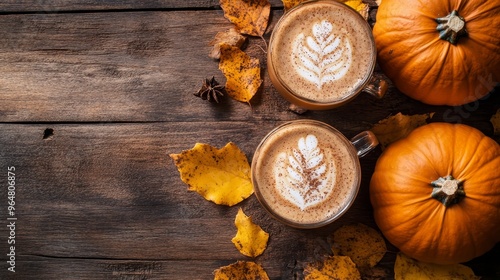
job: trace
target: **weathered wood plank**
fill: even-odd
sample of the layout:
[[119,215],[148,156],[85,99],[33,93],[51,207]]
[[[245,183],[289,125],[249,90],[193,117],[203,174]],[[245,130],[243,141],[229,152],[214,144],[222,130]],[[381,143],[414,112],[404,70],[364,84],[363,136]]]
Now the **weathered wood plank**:
[[[219,267],[244,258],[229,241],[235,233],[233,222],[237,209],[241,207],[272,236],[268,248],[256,261],[262,264],[272,279],[300,279],[303,265],[328,253],[328,236],[336,228],[345,223],[360,222],[374,226],[368,194],[368,183],[380,150],[376,150],[361,160],[363,172],[361,191],[354,205],[341,220],[325,228],[309,231],[295,230],[277,223],[266,214],[253,196],[236,207],[217,206],[186,190],[168,154],[191,148],[195,142],[204,142],[219,147],[233,140],[251,160],[254,149],[265,134],[280,122],[297,118],[311,118],[324,121],[336,127],[349,138],[380,120],[399,111],[408,114],[436,112],[432,121],[460,122],[476,127],[500,143],[500,135],[494,136],[489,118],[500,106],[498,90],[487,99],[458,107],[428,106],[407,98],[392,87],[384,99],[376,100],[364,93],[342,108],[321,112],[309,112],[300,116],[287,111],[288,103],[278,96],[267,77],[262,39],[251,38],[245,51],[261,60],[264,85],[250,106],[228,99],[219,104],[212,104],[192,96],[205,77],[215,76],[223,81],[216,62],[208,57],[208,43],[216,33],[231,26],[218,9],[212,9],[217,1],[152,1],[139,3],[127,1],[39,1],[35,4],[11,0],[0,3],[0,99],[0,169],[15,165],[17,176],[17,235],[18,271],[12,279],[185,279],[212,279],[211,271]],[[494,250],[468,264],[479,274],[493,280],[500,275],[497,261],[500,257],[500,249],[498,245]],[[391,248],[381,265],[391,275],[395,248]],[[270,31],[282,12],[275,8],[270,27],[264,37],[268,40]],[[8,242],[0,242],[0,252],[8,252]],[[7,227],[0,225],[0,235],[8,237]],[[0,184],[6,184],[6,172],[0,172]],[[2,190],[1,209],[7,201]],[[6,270],[0,270],[0,279],[4,279]],[[281,1],[273,0],[273,6],[279,6]],[[0,221],[7,220],[2,210]]]
[[[140,270],[149,267],[152,272],[143,279],[154,279],[176,275],[175,279],[210,279],[212,270],[235,261],[248,259],[239,253],[230,241],[235,232],[233,221],[239,206],[272,236],[265,254],[255,259],[265,267],[272,279],[293,279],[294,274],[300,275],[304,264],[329,253],[328,237],[335,228],[347,223],[361,222],[374,227],[368,193],[368,183],[380,150],[376,150],[361,160],[363,173],[361,190],[352,208],[341,219],[329,226],[315,230],[297,230],[284,226],[270,218],[253,196],[236,207],[218,206],[187,190],[168,154],[191,148],[195,142],[204,142],[219,147],[230,141],[235,142],[251,160],[253,151],[263,136],[278,123],[264,121],[260,122],[208,122],[123,124],[0,124],[0,167],[5,170],[9,166],[16,166],[16,207],[17,215],[16,245],[18,256],[19,279],[34,273],[41,279],[62,278],[74,268],[74,279],[107,279],[109,275],[126,277],[120,271],[128,263]],[[492,275],[499,270],[492,262],[500,256],[498,247],[488,257],[472,262],[480,275]],[[395,254],[388,253],[381,266],[390,273]],[[353,131],[345,124],[340,130],[348,135]],[[7,243],[2,241],[0,248],[2,252],[8,250]],[[6,172],[0,172],[0,182],[6,182]],[[8,236],[6,228],[0,227],[0,236]],[[48,126],[52,129],[52,137],[45,132]],[[171,269],[174,264],[182,264],[182,268]],[[59,264],[67,268],[55,269]]]
[[[202,9],[219,8],[219,0],[170,0],[148,1],[140,1],[126,0],[122,1],[114,0],[86,0],[82,1],[72,0],[45,0],[29,1],[23,0],[19,1],[13,0],[8,0],[0,2],[0,12],[32,12],[49,13],[75,11],[111,10],[129,10],[152,9],[194,9],[192,8]],[[272,7],[280,8],[284,6],[280,0],[270,0]]]
[[[351,212],[340,222],[321,230],[301,231],[288,228],[272,220],[264,211],[253,196],[236,207],[217,206],[186,190],[186,185],[180,181],[176,168],[166,155],[190,148],[197,142],[205,142],[220,147],[230,140],[238,144],[250,159],[254,148],[267,131],[273,127],[273,122],[250,125],[235,122],[220,125],[215,123],[182,123],[79,125],[50,124],[53,135],[43,140],[45,125],[26,125],[4,124],[0,126],[3,132],[0,141],[1,147],[1,167],[16,166],[18,221],[16,247],[19,253],[19,268],[32,272],[22,256],[40,256],[41,266],[46,263],[53,266],[52,260],[67,262],[71,267],[81,259],[84,264],[90,259],[129,260],[177,260],[185,262],[184,269],[188,270],[199,261],[227,263],[246,258],[239,253],[230,241],[235,232],[233,223],[236,211],[240,207],[267,231],[271,233],[272,239],[265,254],[257,259],[270,269],[269,274],[275,279],[298,268],[290,264],[310,261],[324,253],[328,235],[333,228],[343,223],[358,221],[369,223],[371,216],[365,190]],[[175,279],[192,279],[189,274],[181,274]],[[365,166],[374,162],[374,157],[364,160]],[[57,272],[46,270],[45,279]],[[194,279],[210,279],[208,274]],[[2,172],[1,182],[7,180]],[[2,249],[7,251],[6,244],[1,244]]]
[[[251,102],[251,106],[226,98],[219,104],[211,104],[193,96],[200,86],[203,79],[215,75],[220,82],[224,82],[224,78],[218,67],[218,63],[207,56],[210,49],[208,43],[217,32],[228,28],[232,25],[217,11],[179,11],[173,12],[131,12],[109,13],[2,15],[0,19],[0,82],[1,99],[0,106],[0,122],[114,122],[171,121],[175,120],[198,121],[209,119],[217,121],[260,119],[265,120],[284,120],[298,118],[295,114],[287,112],[288,104],[273,88],[268,77],[265,63],[264,42],[257,38],[251,38],[245,50],[254,57],[260,58],[264,82],[260,91]],[[401,111],[406,113],[428,111],[440,112],[454,122],[461,121],[472,113],[483,112],[474,105],[460,108],[433,107],[408,99],[393,87],[383,100],[377,100],[363,93],[353,102],[341,108],[324,112],[310,112],[304,116],[328,120],[334,116],[350,116],[343,122],[352,121],[354,126],[362,122],[375,122],[389,115]],[[272,25],[281,15],[281,11],[274,11]],[[488,101],[480,103],[490,107],[495,106],[495,102]],[[269,38],[269,30],[264,37]]]
[[32,275],[38,275],[44,277],[38,279],[113,279],[128,280],[145,279],[152,280],[175,279],[190,279],[195,280],[200,279],[213,279],[212,271],[222,266],[229,264],[227,261],[201,261],[193,260],[189,261],[183,260],[117,260],[95,259],[65,259],[25,256],[26,261],[19,267],[16,273],[16,279],[34,279]]
[[[218,11],[188,11],[184,12],[144,12],[80,14],[5,15],[0,17],[0,37],[4,38],[0,44],[0,89],[3,100],[0,104],[0,121],[147,121],[170,120],[182,117],[186,120],[204,118],[208,115],[218,114],[211,105],[193,95],[200,87],[204,78],[214,75],[223,82],[223,75],[218,69],[218,62],[208,57],[210,47],[208,43],[218,31],[227,30],[231,25]],[[222,104],[226,118],[235,118],[249,117],[256,111],[243,104],[231,100]],[[257,103],[262,102],[286,110],[286,105],[279,97],[264,93]],[[264,53],[260,48],[265,44],[261,39],[254,39],[249,49],[252,54],[261,57],[261,65],[265,68]],[[270,92],[270,84],[266,78],[262,92]],[[190,113],[197,110],[197,117]]]

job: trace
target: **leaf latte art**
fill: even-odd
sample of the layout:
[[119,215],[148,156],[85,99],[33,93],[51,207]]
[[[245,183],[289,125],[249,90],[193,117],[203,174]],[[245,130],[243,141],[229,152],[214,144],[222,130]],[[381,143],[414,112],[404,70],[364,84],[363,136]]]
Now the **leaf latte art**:
[[310,134],[305,137],[299,138],[297,148],[293,148],[289,153],[282,152],[278,157],[279,159],[274,171],[276,181],[279,183],[278,193],[286,200],[303,210],[316,205],[322,202],[329,196],[333,189],[336,173],[329,169],[335,169],[335,165],[329,159],[330,155],[318,147],[318,139],[313,135]]
[[346,34],[346,31],[326,20],[322,21],[313,25],[311,37],[300,33],[293,42],[291,57],[296,71],[304,78],[317,86],[320,90],[326,83],[337,80],[345,76],[352,62],[352,48],[349,38],[344,34],[333,34],[333,30],[339,31]]

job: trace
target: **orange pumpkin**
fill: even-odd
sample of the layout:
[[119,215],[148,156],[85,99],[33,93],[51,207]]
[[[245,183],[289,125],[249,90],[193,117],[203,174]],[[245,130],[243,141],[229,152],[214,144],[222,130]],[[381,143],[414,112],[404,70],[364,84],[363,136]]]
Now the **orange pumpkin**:
[[383,0],[378,9],[373,32],[378,52],[378,62],[382,70],[398,89],[410,97],[432,105],[462,105],[479,99],[490,93],[500,80],[500,29],[498,25],[500,21],[500,0],[444,0],[440,1],[426,0]]
[[370,184],[370,197],[374,212],[375,221],[387,240],[400,249],[403,253],[420,261],[441,264],[451,264],[465,262],[483,254],[492,248],[500,239],[500,145],[476,129],[462,124],[432,123],[416,129],[405,138],[389,145],[378,160]]

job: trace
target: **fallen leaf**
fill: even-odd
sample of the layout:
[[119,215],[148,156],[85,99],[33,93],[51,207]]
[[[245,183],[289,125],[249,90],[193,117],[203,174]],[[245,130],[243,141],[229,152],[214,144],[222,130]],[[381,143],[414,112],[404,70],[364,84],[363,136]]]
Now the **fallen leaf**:
[[245,41],[246,41],[246,37],[237,32],[235,28],[231,28],[222,32],[218,32],[213,40],[209,44],[212,48],[208,56],[215,59],[220,59],[220,45],[225,44],[236,47],[241,48]]
[[500,109],[498,109],[496,113],[491,117],[490,122],[492,123],[494,130],[494,135],[500,135]]
[[262,266],[254,262],[248,261],[239,261],[237,262],[220,268],[214,271],[214,280],[232,280],[236,279],[249,280],[270,280],[267,274],[262,267]]
[[369,16],[369,5],[364,3],[360,0],[346,0],[348,1],[342,0],[344,1],[340,1],[356,10],[357,12],[361,14],[364,19],[367,20]]
[[260,226],[253,223],[252,219],[244,214],[243,210],[240,208],[235,219],[235,223],[237,230],[235,237],[233,237],[232,242],[241,253],[246,256],[251,257],[256,257],[262,254],[266,248],[269,237],[269,234],[262,230]]
[[282,0],[282,2],[284,6],[284,10],[285,12],[294,7],[303,2],[307,1],[309,0]]
[[322,280],[326,279],[351,280],[361,279],[361,276],[354,262],[347,256],[328,256],[322,261],[307,265],[304,270],[305,280]]
[[447,265],[440,265],[420,262],[416,260],[412,259],[400,252],[397,255],[394,268],[395,280],[410,279],[429,280],[440,279],[471,280],[480,279],[480,277],[474,275],[474,273],[471,268],[461,264]]
[[389,144],[407,136],[408,134],[416,128],[425,124],[426,124],[428,119],[432,118],[435,113],[430,113],[418,115],[412,115],[410,116],[399,113],[380,121],[372,127],[371,131],[376,135],[379,142],[383,151]]
[[224,12],[224,16],[235,25],[238,32],[249,35],[262,37],[266,29],[268,24],[271,6],[268,0],[220,0],[220,5]]
[[[363,18],[368,19],[369,6],[361,1],[362,0],[338,0],[336,1],[341,2],[351,7],[360,13],[363,17]],[[307,0],[282,0],[284,7],[285,12]]]
[[248,103],[258,90],[262,82],[260,74],[260,64],[259,59],[251,57],[237,47],[230,46],[226,44],[222,44],[220,47],[221,51],[221,55],[219,65],[219,69],[222,71],[226,78],[226,82],[225,89],[229,96],[236,100]]
[[349,256],[358,268],[362,269],[374,267],[382,258],[385,254],[387,250],[385,242],[382,236],[379,232],[372,228],[363,224],[357,223],[359,224],[345,225],[336,230],[333,234],[333,252],[337,255]]
[[209,145],[198,143],[190,150],[186,150],[179,154],[170,154],[170,155],[178,169],[182,181],[189,185],[189,191],[195,191],[204,197],[204,198],[217,204],[232,206],[240,202],[253,194],[253,186],[250,177],[250,167],[247,159],[245,155],[235,144],[231,142],[221,149],[217,149]]

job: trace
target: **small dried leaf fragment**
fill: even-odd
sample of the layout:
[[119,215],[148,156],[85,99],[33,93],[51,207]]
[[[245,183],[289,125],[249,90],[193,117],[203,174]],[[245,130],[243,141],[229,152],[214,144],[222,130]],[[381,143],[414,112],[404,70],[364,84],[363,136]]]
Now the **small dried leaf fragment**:
[[225,44],[236,47],[240,48],[244,43],[246,41],[246,37],[237,32],[235,28],[231,28],[222,32],[218,32],[213,40],[208,44],[212,46],[212,48],[210,52],[209,57],[216,59],[220,59],[220,45]]
[[358,223],[359,224],[345,225],[336,230],[333,235],[333,252],[337,255],[349,256],[357,266],[358,268],[363,269],[374,267],[382,258],[385,254],[387,250],[385,242],[381,234],[371,227]]
[[214,280],[232,280],[236,279],[255,280],[270,280],[267,274],[260,264],[254,262],[248,261],[239,261],[237,262],[220,268],[214,271]]
[[367,20],[369,15],[369,5],[364,3],[360,0],[342,0],[339,2],[342,2],[347,5],[351,7],[361,14],[364,19]]
[[236,47],[225,44],[220,45],[221,51],[221,55],[219,65],[219,69],[222,71],[226,78],[226,82],[225,89],[229,96],[238,101],[244,102],[248,103],[257,92],[260,87],[262,82],[260,74],[261,71],[259,59],[250,57],[243,51]]
[[420,262],[410,258],[402,253],[398,253],[395,263],[394,270],[396,280],[411,279],[427,280],[440,279],[474,280],[481,278],[475,275],[471,268],[461,264],[449,265],[440,265]]
[[500,109],[498,109],[496,113],[491,117],[490,122],[492,123],[494,130],[494,135],[500,135]]
[[264,231],[260,226],[253,223],[251,217],[246,216],[241,208],[240,208],[236,216],[235,221],[235,225],[237,229],[237,232],[235,236],[232,240],[233,243],[240,252],[244,255],[250,257],[256,257],[262,254],[266,248],[269,237],[269,234]]
[[196,143],[194,147],[179,154],[170,154],[180,174],[181,180],[187,184],[190,191],[195,191],[204,197],[204,198],[217,204],[232,206],[242,201],[253,194],[253,188],[250,176],[250,167],[247,159],[245,155],[234,143],[231,142],[221,149],[218,149],[206,144]]
[[394,142],[405,137],[412,131],[416,128],[425,124],[426,124],[428,119],[432,118],[435,113],[431,113],[416,115],[412,115],[410,116],[400,113],[389,117],[380,121],[371,128],[371,131],[376,135],[378,139],[382,149],[385,149],[389,144]]
[[225,17],[236,26],[236,30],[241,33],[253,36],[258,36],[262,37],[267,27],[271,8],[270,2],[267,0],[220,0],[220,5],[224,12]]
[[313,263],[306,266],[304,270],[305,280],[322,280],[326,279],[351,280],[361,279],[360,273],[356,267],[355,263],[347,256],[328,256],[321,262]]
[[294,104],[290,104],[288,108],[289,111],[290,109],[290,111],[299,115],[301,115],[307,112],[308,110],[304,108],[298,106]]

